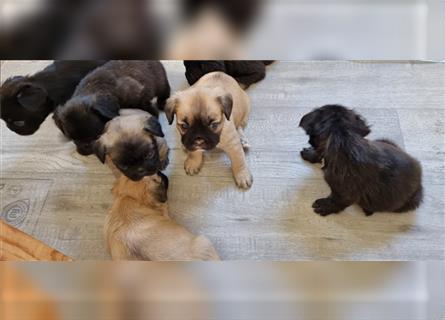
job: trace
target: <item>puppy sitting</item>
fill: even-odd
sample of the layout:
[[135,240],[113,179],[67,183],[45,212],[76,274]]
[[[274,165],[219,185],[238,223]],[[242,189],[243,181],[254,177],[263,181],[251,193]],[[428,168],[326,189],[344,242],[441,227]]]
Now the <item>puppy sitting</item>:
[[30,135],[36,132],[49,114],[53,112],[58,105],[66,102],[72,95],[77,85],[89,72],[102,65],[107,61],[104,60],[88,60],[84,61],[56,61],[41,71],[31,76],[16,76],[5,80],[0,90],[1,96],[0,107],[1,105],[1,118],[5,121],[8,128],[20,135]]
[[219,71],[224,72],[236,79],[242,88],[246,89],[251,85],[264,79],[266,72],[265,66],[273,62],[274,61],[234,60],[185,60],[184,65],[186,69],[185,75],[189,84],[192,85],[198,81],[203,75],[212,72]]
[[174,115],[176,115],[177,128],[182,137],[182,143],[188,151],[188,155],[184,165],[187,174],[193,175],[199,172],[203,163],[203,152],[217,147],[226,152],[231,160],[233,173],[237,186],[247,190],[252,184],[253,178],[247,165],[243,148],[249,147],[243,131],[246,125],[250,109],[250,101],[247,95],[233,78],[222,72],[214,72],[205,75],[193,86],[183,91],[177,92],[167,102],[165,111],[169,124],[173,123]]
[[168,155],[169,149],[166,142],[160,125],[157,118],[144,111],[135,109],[125,109],[120,111],[120,116],[115,118],[107,123],[105,132],[93,145],[94,152],[103,164],[107,157],[117,168],[121,172],[131,180],[138,181],[147,176],[152,175],[160,170],[164,170],[168,164]]
[[108,247],[113,260],[219,260],[218,254],[209,240],[203,236],[196,236],[170,219],[168,214],[167,197],[168,179],[161,172],[152,176],[148,176],[137,182],[132,181],[124,176],[118,178],[113,188],[112,192],[116,199],[105,222],[105,231]]
[[155,116],[159,111],[151,106],[152,99],[156,97],[158,107],[162,109],[171,92],[164,68],[159,61],[110,61],[92,72],[80,82],[71,99],[65,105],[57,107],[53,117],[57,125],[67,138],[73,140],[79,153],[83,155],[93,154],[92,144],[102,133],[107,122],[118,115],[120,108],[142,108]]
[[368,216],[376,212],[382,211],[397,212],[403,212],[415,209],[420,205],[422,198],[421,167],[418,161],[407,154],[393,142],[384,139],[371,141],[364,138],[370,131],[365,121],[355,112],[339,105],[328,105],[317,109],[305,115],[301,120],[300,125],[310,137],[309,142],[313,148],[304,149],[301,154],[304,159],[311,162],[320,162],[323,158],[324,162],[323,170],[325,179],[331,189],[331,194],[326,198],[316,200],[313,204],[314,211],[323,216],[339,212],[356,202]]

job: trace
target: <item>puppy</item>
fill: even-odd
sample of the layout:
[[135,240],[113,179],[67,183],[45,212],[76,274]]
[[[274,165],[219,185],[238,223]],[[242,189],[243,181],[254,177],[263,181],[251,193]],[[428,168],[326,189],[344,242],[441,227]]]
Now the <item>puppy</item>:
[[186,69],[185,75],[189,84],[192,85],[198,81],[203,75],[212,72],[219,71],[224,72],[236,79],[241,86],[246,89],[251,85],[264,79],[266,72],[265,66],[273,62],[272,61],[238,60],[209,60],[205,61],[193,60],[185,60],[184,65]]
[[111,160],[118,170],[131,180],[139,182],[143,177],[155,174],[158,170],[164,170],[168,164],[168,157],[169,149],[166,142],[160,125],[157,118],[144,111],[135,109],[125,109],[120,111],[120,116],[113,119],[107,123],[105,132],[93,145],[94,152],[102,163],[107,159]]
[[93,154],[92,144],[102,133],[107,122],[118,115],[120,108],[141,108],[154,115],[158,113],[157,109],[151,106],[152,99],[156,97],[158,107],[162,109],[170,93],[170,88],[163,65],[158,61],[111,61],[93,71],[79,83],[71,99],[56,109],[53,117],[57,125],[67,138],[74,141],[78,152],[83,155]]
[[168,99],[165,110],[169,124],[173,123],[174,118],[176,114],[176,123],[182,142],[188,153],[184,166],[186,173],[193,176],[199,172],[203,163],[203,152],[217,147],[226,152],[230,158],[235,181],[238,187],[248,189],[252,184],[253,179],[247,164],[243,147],[248,149],[249,145],[244,135],[243,129],[245,128],[250,111],[250,103],[248,95],[244,92],[233,78],[223,72],[215,72],[204,75],[196,84],[185,90],[178,92]]
[[394,143],[383,139],[373,141],[363,138],[371,131],[363,118],[352,110],[339,105],[326,105],[307,114],[301,119],[300,125],[310,137],[309,142],[313,148],[304,149],[301,154],[304,159],[311,162],[320,162],[323,158],[324,162],[323,171],[324,177],[331,189],[331,194],[326,198],[316,200],[313,204],[314,211],[323,216],[339,212],[356,202],[367,215],[371,215],[375,212],[387,211],[392,212],[403,212],[415,209],[419,206],[422,200],[421,167],[418,161],[405,152]]
[[124,176],[119,177],[111,190],[116,199],[106,219],[105,228],[106,240],[113,260],[219,260],[218,254],[209,240],[203,236],[196,236],[170,219],[168,213],[167,198],[168,178],[161,173],[146,177],[138,182],[130,180]]
[[79,82],[91,71],[105,63],[105,60],[88,60],[84,61],[56,61],[41,71],[31,76],[17,76],[6,79],[0,90],[1,103],[0,101],[1,110],[0,114],[9,129],[20,135],[30,135],[36,132],[49,114],[52,113],[57,106],[64,103],[70,98]]

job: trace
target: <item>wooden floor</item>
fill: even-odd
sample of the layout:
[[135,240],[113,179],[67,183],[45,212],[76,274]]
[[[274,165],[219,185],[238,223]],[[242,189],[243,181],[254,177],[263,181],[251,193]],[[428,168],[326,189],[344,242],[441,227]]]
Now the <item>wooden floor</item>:
[[[292,260],[334,259],[353,260],[432,260],[445,259],[445,65],[436,63],[374,62],[346,62],[277,62],[268,68],[267,78],[248,90],[253,106],[247,134],[252,146],[247,158],[254,177],[253,188],[246,192],[238,191],[233,182],[228,160],[224,154],[216,152],[207,155],[202,173],[194,177],[187,176],[183,169],[184,155],[175,128],[169,126],[161,114],[162,125],[172,151],[169,166],[166,172],[170,179],[169,202],[173,218],[195,232],[204,234],[213,240],[223,260]],[[112,200],[110,189],[113,179],[110,173],[94,156],[84,157],[76,154],[73,144],[63,141],[50,117],[37,133],[28,137],[17,136],[1,124],[1,218],[74,259],[109,259],[104,244],[102,231],[104,219]],[[355,205],[339,215],[321,217],[312,211],[311,204],[315,199],[328,195],[329,189],[322,178],[320,167],[301,161],[298,151],[306,145],[308,139],[298,125],[301,116],[313,108],[327,103],[339,103],[355,108],[367,118],[373,129],[371,137],[386,137],[394,140],[422,162],[425,193],[424,203],[417,211],[404,214],[379,213],[367,218]],[[33,72],[48,63],[42,61],[2,62],[2,80],[12,75]],[[173,90],[186,87],[182,64],[168,61],[165,65]]]

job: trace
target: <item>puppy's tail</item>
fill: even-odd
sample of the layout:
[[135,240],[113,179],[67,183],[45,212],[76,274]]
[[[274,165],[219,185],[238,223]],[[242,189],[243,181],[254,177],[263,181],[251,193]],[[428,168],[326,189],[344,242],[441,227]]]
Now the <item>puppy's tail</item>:
[[414,210],[417,208],[418,208],[422,201],[423,197],[423,190],[422,186],[419,186],[419,187],[416,191],[406,203],[399,209],[394,212],[396,212],[400,213],[409,211]]

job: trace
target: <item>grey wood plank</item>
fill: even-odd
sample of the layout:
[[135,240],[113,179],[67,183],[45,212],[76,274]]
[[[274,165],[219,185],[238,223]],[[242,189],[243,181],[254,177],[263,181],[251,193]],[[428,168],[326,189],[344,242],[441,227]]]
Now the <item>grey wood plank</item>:
[[[294,260],[344,259],[349,260],[432,260],[445,258],[445,189],[444,64],[385,62],[342,62],[278,62],[269,67],[266,79],[248,90],[253,102],[253,109],[246,133],[252,145],[247,158],[255,179],[252,189],[246,192],[238,190],[234,184],[227,156],[220,152],[208,153],[202,171],[198,176],[188,177],[183,170],[184,153],[175,127],[167,124],[165,116],[161,115],[161,122],[171,149],[171,162],[165,173],[170,177],[169,202],[172,216],[193,231],[207,235],[213,240],[223,259]],[[7,217],[22,230],[75,259],[107,259],[103,235],[103,220],[113,200],[110,191],[113,179],[109,171],[94,156],[84,157],[76,154],[72,143],[64,141],[49,117],[35,135],[23,137],[10,132],[2,122],[0,126],[1,142],[1,179],[0,187],[2,218]],[[315,107],[328,103],[343,103],[358,110],[372,126],[371,138],[391,138],[420,160],[424,170],[425,201],[417,211],[404,214],[381,213],[367,218],[357,206],[349,207],[344,213],[323,218],[312,212],[311,202],[330,193],[319,166],[306,163],[299,157],[299,151],[307,145],[308,138],[298,124],[301,116]],[[6,61],[2,66],[2,79],[10,75],[35,72],[49,61]],[[174,91],[185,87],[184,68],[181,62],[164,62]],[[28,204],[26,214],[14,207],[9,204],[23,200]]]

